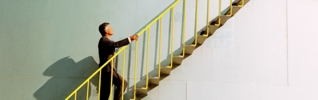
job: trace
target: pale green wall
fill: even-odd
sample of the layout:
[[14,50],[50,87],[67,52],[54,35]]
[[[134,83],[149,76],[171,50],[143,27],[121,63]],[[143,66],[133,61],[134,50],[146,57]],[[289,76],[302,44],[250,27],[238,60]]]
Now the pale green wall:
[[[113,28],[115,35],[111,38],[114,40],[122,39],[137,32],[145,25],[173,2],[175,0],[100,0],[94,1],[78,0],[66,1],[58,0],[52,1],[30,0],[26,1],[20,0],[2,0],[0,3],[0,81],[0,95],[1,99],[12,100],[58,100],[63,99],[88,76],[97,69],[99,61],[97,50],[97,44],[100,37],[98,30],[98,26],[103,22],[110,22]],[[179,49],[177,52],[180,52],[180,42],[182,19],[182,0],[175,8],[175,37],[174,50]],[[155,73],[158,62],[154,57],[156,56],[158,31],[157,22],[151,29],[151,46],[150,65],[149,70]],[[166,59],[169,53],[169,34],[170,12],[163,17],[163,42],[162,61]],[[187,5],[187,13],[186,40],[192,39],[194,32],[194,1],[188,0]],[[133,83],[132,79],[133,75],[133,63],[135,44],[127,48],[133,53],[127,54],[127,62],[126,73],[125,77],[129,77],[129,86],[128,90],[131,91]],[[139,42],[139,51],[138,74],[137,73],[138,80],[145,75],[145,65],[141,63],[145,55],[141,57],[143,51],[145,46],[143,36],[141,36]],[[199,29],[205,27],[206,15],[206,1],[199,0]],[[217,15],[216,5],[218,0],[211,0],[211,19]],[[96,98],[96,79],[92,84],[90,99]],[[121,57],[117,62],[121,64]],[[118,67],[118,71],[123,70]],[[224,5],[222,9],[227,8]]]
[[26,1],[20,0],[2,0],[0,3],[0,57],[0,96],[2,100],[31,100],[35,99],[42,100],[54,100],[61,99],[71,92],[74,87],[84,80],[90,74],[97,69],[98,60],[97,45],[100,35],[98,31],[98,25],[106,21],[111,23],[115,33],[113,40],[118,40],[133,34],[170,4],[174,0],[157,0],[153,1],[145,0],[98,0],[94,1],[78,0],[54,0],[45,1],[39,0],[30,0]]

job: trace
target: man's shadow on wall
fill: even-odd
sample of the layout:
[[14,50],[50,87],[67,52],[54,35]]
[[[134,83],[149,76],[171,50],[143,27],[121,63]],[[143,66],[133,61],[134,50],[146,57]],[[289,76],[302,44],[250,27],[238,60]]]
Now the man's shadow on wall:
[[[57,61],[46,69],[43,73],[44,76],[51,77],[48,81],[33,94],[36,99],[39,100],[63,100],[72,92],[95,71],[98,69],[98,65],[95,61],[92,56],[89,56],[78,62],[75,62],[72,58],[66,57],[63,58]],[[81,100],[86,98],[86,91],[87,85],[84,85],[82,89],[77,93],[77,100]],[[97,79],[99,78],[95,77],[90,81],[91,83],[89,84],[92,84],[96,86],[99,84]],[[91,90],[95,91],[93,92],[92,93],[96,93],[95,89],[89,89],[89,96],[91,95]]]

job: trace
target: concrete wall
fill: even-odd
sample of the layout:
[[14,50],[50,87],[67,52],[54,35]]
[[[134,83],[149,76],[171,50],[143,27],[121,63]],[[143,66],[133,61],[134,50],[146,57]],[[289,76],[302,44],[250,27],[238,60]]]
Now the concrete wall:
[[318,48],[316,45],[318,36],[317,34],[318,16],[312,12],[318,10],[318,0],[252,0],[243,8],[210,38],[189,57],[183,61],[182,65],[171,72],[172,74],[160,82],[160,86],[152,90],[144,100],[318,100],[318,81],[317,77],[318,65]]
[[[316,0],[304,0],[300,1],[294,0],[252,0],[211,37],[189,57],[185,60],[181,66],[173,71],[171,75],[160,82],[160,86],[150,91],[145,100],[247,100],[261,100],[265,99],[278,100],[313,100],[317,99],[317,65],[317,46],[315,46],[316,38],[317,15],[311,12],[318,10]],[[111,23],[115,33],[112,40],[119,40],[137,32],[160,12],[171,4],[174,0],[142,0],[124,1],[120,0],[112,1],[38,1],[7,1],[0,1],[0,95],[1,99],[22,100],[59,100],[64,98],[79,84],[97,68],[98,61],[97,44],[100,37],[97,28],[99,24],[106,21]],[[163,16],[163,43],[162,62],[167,63],[169,51],[169,30],[170,14]],[[194,29],[194,0],[187,0],[187,9],[186,40],[193,40]],[[128,91],[132,90],[133,65],[135,44],[128,48],[128,59],[126,68],[129,85]],[[182,14],[182,1],[175,7],[175,37],[181,36]],[[144,49],[144,40],[141,36],[139,42],[138,82],[145,74],[145,66],[142,62]],[[205,27],[206,17],[206,1],[199,0],[199,29]],[[158,62],[156,58],[158,45],[152,45],[150,59],[150,70],[155,72]],[[158,29],[157,22],[151,29],[152,44],[158,43]],[[211,19],[217,15],[217,0],[211,0]],[[96,99],[96,80],[93,80],[89,98]],[[180,42],[175,42],[174,49],[179,53]],[[229,2],[223,1],[221,9],[226,9]],[[117,64],[120,65],[122,59],[120,57]],[[181,41],[179,37],[174,41]],[[122,68],[118,68],[119,73]]]
[[[0,63],[0,98],[3,100],[62,100],[92,73],[97,69],[99,61],[97,45],[101,34],[98,31],[98,26],[103,22],[110,22],[114,30],[115,35],[112,40],[118,40],[129,36],[135,33],[159,13],[173,2],[173,0],[167,0],[163,1],[135,0],[126,1],[120,0],[102,0],[92,1],[78,0],[64,1],[60,0],[54,1],[51,0],[47,1],[34,0],[28,1],[16,0],[12,1],[8,0],[1,0],[0,3]],[[93,80],[92,91],[91,98],[96,94],[96,80]]]
[[[118,0],[110,0],[86,1],[82,0],[60,1],[41,1],[37,0],[21,1],[16,1],[2,0],[0,3],[0,63],[0,95],[1,99],[20,100],[58,100],[63,99],[91,74],[98,68],[99,59],[98,61],[97,45],[100,35],[97,28],[103,22],[110,22],[113,28],[115,35],[111,38],[116,41],[127,37],[137,32],[173,2],[175,0],[132,0],[128,1]],[[151,27],[151,35],[150,64],[149,71],[156,72],[158,62],[168,63],[170,33],[169,24],[171,22],[170,11],[163,18],[163,45],[162,58],[159,62],[157,58],[158,42],[158,22]],[[180,53],[182,16],[183,12],[182,6],[183,0],[175,8],[175,42],[173,49],[176,53]],[[193,40],[194,33],[194,8],[195,4],[193,0],[187,0],[187,10],[186,40]],[[145,65],[142,63],[145,57],[145,37],[141,36],[139,42],[139,48],[137,81],[142,84],[144,82],[139,82],[145,74]],[[133,65],[135,45],[134,42],[127,50],[126,77],[129,82],[129,87],[128,91],[132,90]],[[204,28],[206,20],[206,0],[199,0],[199,28]],[[96,92],[97,78],[94,78],[91,83],[90,96],[91,99],[96,99]],[[211,14],[210,19],[214,18],[217,14],[217,4],[218,0],[211,0]],[[224,1],[221,8],[225,10],[230,1]],[[123,59],[118,57],[118,67]],[[117,68],[120,73],[122,68]],[[127,98],[131,92],[127,92]]]

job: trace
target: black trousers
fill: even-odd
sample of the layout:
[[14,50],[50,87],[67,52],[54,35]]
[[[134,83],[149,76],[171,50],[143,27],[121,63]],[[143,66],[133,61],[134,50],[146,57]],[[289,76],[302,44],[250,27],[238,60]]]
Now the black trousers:
[[[100,94],[100,100],[108,100],[110,93],[110,89],[111,77],[113,77],[113,85],[114,85],[116,86],[112,89],[115,90],[113,98],[113,100],[121,100],[122,95],[123,95],[121,91],[123,88],[124,90],[122,91],[125,91],[126,88],[128,83],[126,83],[128,82],[114,70],[113,71],[113,76],[111,76],[111,72],[107,72],[106,70],[103,71],[102,69],[101,81],[101,85],[100,89],[101,87]],[[124,86],[122,86],[122,80],[124,80]],[[105,67],[104,69],[106,69]]]

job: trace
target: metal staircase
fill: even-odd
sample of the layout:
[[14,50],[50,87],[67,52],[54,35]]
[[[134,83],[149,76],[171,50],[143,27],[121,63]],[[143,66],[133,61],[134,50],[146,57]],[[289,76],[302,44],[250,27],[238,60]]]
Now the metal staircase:
[[[136,67],[137,65],[135,60],[134,77],[134,90],[133,97],[129,100],[138,100],[143,98],[147,96],[147,92],[160,84],[160,80],[164,79],[166,76],[170,75],[171,71],[181,65],[182,61],[186,58],[191,55],[196,48],[203,44],[206,39],[213,35],[216,30],[224,25],[226,21],[236,14],[245,4],[249,2],[249,0],[235,0],[234,2],[231,0],[230,1],[229,9],[222,14],[221,7],[221,0],[219,0],[218,12],[218,16],[214,19],[210,20],[209,13],[211,12],[209,11],[210,5],[209,0],[207,0],[207,20],[205,30],[201,31],[200,34],[195,33],[193,44],[187,45],[185,43],[184,35],[182,37],[182,52],[179,56],[174,56],[173,51],[173,45],[170,45],[170,64],[167,66],[162,66],[159,62],[158,67],[158,73],[156,77],[149,77],[147,72],[146,75],[146,85],[143,87],[137,88],[136,83]],[[162,24],[162,16],[171,10],[172,26],[174,25],[173,18],[174,6],[179,3],[180,0],[177,0],[171,4],[171,5],[155,18],[144,28],[138,33],[139,36],[144,33],[147,33],[147,46],[149,49],[150,31],[150,26],[159,21],[160,33],[159,52],[158,61],[160,62],[161,58],[161,54],[160,56],[162,46],[161,41],[162,43],[162,30],[161,32]],[[123,52],[124,59],[125,57],[125,51],[127,46],[120,48],[115,55],[100,68],[95,72],[76,89],[65,99],[68,100],[77,100],[77,94],[81,88],[86,88],[86,100],[88,100],[88,95],[89,85],[92,78],[97,75],[101,73],[101,69],[107,64],[113,62],[114,58]],[[195,32],[198,32],[198,4],[198,0],[196,0],[195,28]],[[187,21],[183,17],[183,33],[181,34],[185,34],[185,23]],[[183,1],[183,7],[184,11],[186,11],[186,0]],[[171,34],[172,40],[174,36],[173,32],[174,28],[172,27]],[[136,49],[135,53],[135,57],[138,57],[137,51]],[[147,58],[149,53],[148,48],[146,52]],[[186,12],[183,11],[183,16],[186,17]],[[138,47],[138,42],[136,42],[135,46]],[[148,64],[147,65],[146,69],[148,73]],[[109,99],[112,99],[111,95]],[[123,98],[126,100],[129,98]],[[124,75],[124,71],[122,72]],[[80,98],[81,100],[84,98]],[[173,42],[173,40],[170,41]]]
[[[159,85],[160,80],[164,79],[164,77],[168,76],[174,68],[176,68],[181,65],[181,64],[183,60],[184,59],[192,54],[195,49],[204,43],[204,42],[208,37],[212,36],[215,31],[226,23],[227,19],[228,20],[238,12],[244,5],[250,1],[251,0],[238,0],[235,2],[231,4],[229,8],[231,8],[223,15],[222,16],[221,11],[219,11],[219,16],[215,19],[208,23],[207,28],[206,30],[202,31],[200,35],[196,35],[196,38],[191,45],[186,45],[184,46],[184,50],[181,54],[177,56],[173,56],[173,59],[172,64],[168,65],[170,66],[165,66],[160,68],[160,76],[165,76],[162,78],[163,77],[159,77],[149,78],[149,85],[153,87],[152,88]],[[136,92],[137,99],[141,99],[146,96],[149,89],[143,88],[137,88],[137,94]],[[208,32],[210,34],[205,34]],[[196,11],[197,13],[197,9],[196,7]],[[133,100],[135,99],[130,99]]]

